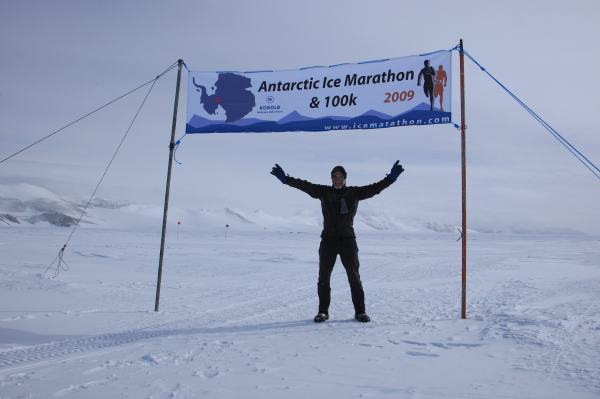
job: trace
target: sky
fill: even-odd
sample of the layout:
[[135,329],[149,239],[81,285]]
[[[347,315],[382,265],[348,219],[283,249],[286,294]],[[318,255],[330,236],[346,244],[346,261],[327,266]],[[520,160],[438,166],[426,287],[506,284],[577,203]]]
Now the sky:
[[[405,56],[454,47],[462,37],[465,49],[596,164],[600,164],[600,138],[596,121],[600,80],[595,79],[595,66],[600,64],[598,16],[600,5],[597,1],[456,1],[452,2],[344,1],[238,1],[211,2],[189,1],[40,1],[0,2],[0,158],[9,155],[102,104],[151,79],[181,57],[194,71],[286,69]],[[366,212],[388,214],[407,219],[460,225],[460,133],[450,125],[332,133],[219,134],[186,136],[176,156],[183,164],[174,166],[170,206],[185,209],[230,208],[251,211],[258,209],[279,216],[320,210],[315,201],[278,183],[268,172],[277,161],[290,175],[328,185],[331,167],[342,163],[348,172],[348,185],[363,185],[382,179],[397,158],[407,170],[393,187],[360,206]],[[465,61],[469,226],[489,230],[506,227],[565,229],[600,234],[600,182],[474,64]],[[45,142],[0,165],[0,184],[28,183],[44,187],[64,197],[87,200],[146,93],[142,89],[122,101],[60,133]],[[112,200],[163,204],[176,75],[175,69],[159,79],[97,195]],[[453,121],[460,121],[458,55],[454,53],[452,73]],[[185,75],[178,116],[177,137],[183,136],[185,124]]]

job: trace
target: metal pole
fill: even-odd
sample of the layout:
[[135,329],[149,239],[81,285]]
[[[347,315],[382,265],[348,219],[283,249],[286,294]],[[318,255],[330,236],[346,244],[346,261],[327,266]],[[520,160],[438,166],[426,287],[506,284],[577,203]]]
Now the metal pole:
[[161,282],[165,240],[167,221],[168,206],[169,200],[172,165],[175,143],[175,136],[179,96],[181,77],[181,73],[183,64],[183,60],[179,59],[178,62],[178,70],[176,88],[171,135],[169,150],[169,157],[165,196],[162,230],[159,264],[156,293],[155,306],[155,311],[158,311],[159,307],[159,303]]
[[463,42],[460,38],[459,48],[460,70],[460,83],[461,105],[461,159],[462,181],[462,289],[461,312],[461,319],[466,319],[466,293],[467,271],[467,225],[466,202],[466,134],[465,111],[464,69],[464,63]]

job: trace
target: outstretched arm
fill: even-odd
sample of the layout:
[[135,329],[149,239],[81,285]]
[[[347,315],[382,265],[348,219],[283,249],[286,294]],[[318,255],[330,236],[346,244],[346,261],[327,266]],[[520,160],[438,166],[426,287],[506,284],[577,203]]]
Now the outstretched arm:
[[282,168],[276,163],[271,172],[274,176],[278,178],[282,183],[290,186],[300,190],[306,193],[314,198],[322,198],[325,192],[326,186],[319,185],[311,183],[307,181],[295,178],[285,174]]
[[404,170],[400,164],[399,166],[399,160],[397,160],[392,167],[390,173],[386,175],[386,177],[378,182],[367,186],[358,187],[358,199],[362,200],[370,198],[378,194],[386,188],[395,182],[398,177]]

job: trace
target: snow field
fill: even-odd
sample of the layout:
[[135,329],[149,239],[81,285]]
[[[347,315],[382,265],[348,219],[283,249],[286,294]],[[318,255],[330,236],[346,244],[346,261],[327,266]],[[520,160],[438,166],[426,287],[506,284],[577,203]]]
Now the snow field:
[[470,235],[468,320],[460,320],[460,246],[454,235],[359,232],[361,272],[371,324],[355,323],[346,276],[338,259],[332,278],[332,302],[329,322],[315,325],[318,232],[228,231],[181,232],[179,239],[170,231],[165,259],[160,311],[153,312],[160,235],[155,231],[130,232],[110,229],[82,228],[65,253],[70,269],[49,280],[40,276],[61,246],[67,231],[55,228],[21,227],[0,229],[0,303],[0,398],[29,397],[249,398],[362,397],[427,398],[594,398],[600,393],[600,376],[599,241],[593,238]]

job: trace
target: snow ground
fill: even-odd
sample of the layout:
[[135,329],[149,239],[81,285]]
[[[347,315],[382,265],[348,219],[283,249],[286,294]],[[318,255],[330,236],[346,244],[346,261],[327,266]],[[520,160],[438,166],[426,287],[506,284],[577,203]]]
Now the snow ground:
[[37,226],[0,226],[0,398],[119,398],[305,398],[309,397],[472,398],[595,398],[600,397],[600,239],[591,237],[577,237],[470,234],[468,320],[460,320],[460,247],[455,234],[359,231],[361,270],[371,324],[355,323],[348,286],[339,260],[333,273],[331,320],[317,325],[311,321],[317,309],[316,290],[318,227],[302,231],[234,230],[181,231],[178,238],[174,230],[168,236],[159,312],[153,312],[160,234],[154,229],[138,232],[82,226],[67,249],[65,258],[71,269],[50,280],[41,276],[69,233],[67,229]]

